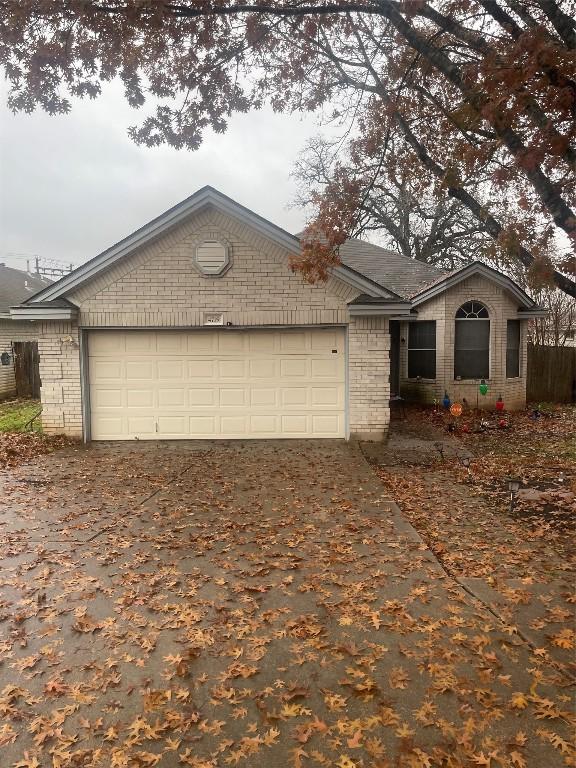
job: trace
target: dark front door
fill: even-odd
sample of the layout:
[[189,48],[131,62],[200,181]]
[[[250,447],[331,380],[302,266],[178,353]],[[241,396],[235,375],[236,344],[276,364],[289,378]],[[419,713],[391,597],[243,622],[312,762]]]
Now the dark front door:
[[390,328],[390,392],[391,396],[400,395],[400,321],[391,320],[389,324]]

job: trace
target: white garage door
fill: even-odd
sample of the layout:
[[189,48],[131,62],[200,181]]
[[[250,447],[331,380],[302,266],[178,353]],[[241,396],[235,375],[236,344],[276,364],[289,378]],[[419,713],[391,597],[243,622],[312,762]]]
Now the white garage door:
[[140,439],[345,437],[345,337],[343,328],[331,329],[262,330],[134,331],[94,331],[89,334],[89,372],[92,439]]

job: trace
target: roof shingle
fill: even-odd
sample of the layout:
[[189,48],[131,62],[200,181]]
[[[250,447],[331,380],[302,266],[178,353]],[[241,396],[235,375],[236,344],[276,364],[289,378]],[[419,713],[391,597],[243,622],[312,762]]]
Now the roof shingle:
[[49,285],[51,281],[47,279],[16,269],[0,265],[0,314],[8,314],[10,307],[21,303]]

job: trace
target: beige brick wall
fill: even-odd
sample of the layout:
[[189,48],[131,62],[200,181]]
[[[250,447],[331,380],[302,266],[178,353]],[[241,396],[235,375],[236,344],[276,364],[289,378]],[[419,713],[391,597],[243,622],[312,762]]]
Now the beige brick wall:
[[389,359],[390,337],[387,317],[351,317],[349,328],[349,395],[350,407],[349,416],[351,437],[362,439],[381,439],[385,436],[390,419],[389,408],[390,387],[389,380]]
[[[80,324],[85,327],[135,326],[180,327],[204,325],[204,312],[223,312],[224,321],[239,325],[296,324],[335,324],[348,322],[347,303],[360,292],[334,277],[324,285],[310,285],[288,268],[288,252],[232,217],[226,216],[210,207],[192,217],[154,243],[140,249],[103,275],[71,295],[69,299],[80,306]],[[230,244],[232,268],[222,277],[205,277],[196,270],[192,260],[194,245],[202,238],[223,238]]]
[[445,390],[452,400],[461,402],[465,398],[472,407],[476,407],[479,381],[455,381],[454,376],[454,320],[457,309],[467,301],[475,299],[485,304],[490,314],[490,365],[489,392],[485,397],[478,395],[479,407],[493,408],[497,398],[501,395],[508,410],[516,410],[526,406],[526,362],[527,350],[526,343],[527,321],[521,322],[520,378],[506,379],[506,359],[507,319],[517,319],[518,304],[506,291],[495,283],[475,275],[441,295],[418,307],[418,318],[422,320],[436,320],[436,345],[437,373],[435,381],[419,382],[407,379],[408,323],[401,323],[400,337],[406,339],[400,346],[400,370],[401,392],[405,397],[431,403],[434,398],[442,399]]
[[74,324],[63,322],[48,322],[41,324],[39,336],[40,373],[42,383],[41,394],[43,408],[42,423],[44,431],[48,433],[62,433],[75,437],[82,437],[82,417],[79,338],[78,328]]
[[5,399],[15,394],[15,386],[14,369],[12,355],[12,342],[23,341],[35,341],[38,337],[38,323],[24,322],[0,319],[0,354],[7,352],[11,355],[11,363],[7,366],[0,365],[0,399]]

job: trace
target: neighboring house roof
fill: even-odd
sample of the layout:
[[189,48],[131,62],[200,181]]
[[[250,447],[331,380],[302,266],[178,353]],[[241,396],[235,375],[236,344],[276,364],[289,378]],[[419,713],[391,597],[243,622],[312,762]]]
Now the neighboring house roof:
[[20,270],[0,265],[0,316],[9,317],[9,308],[25,301],[45,288],[52,282],[48,279]]

